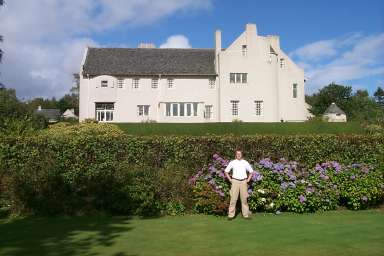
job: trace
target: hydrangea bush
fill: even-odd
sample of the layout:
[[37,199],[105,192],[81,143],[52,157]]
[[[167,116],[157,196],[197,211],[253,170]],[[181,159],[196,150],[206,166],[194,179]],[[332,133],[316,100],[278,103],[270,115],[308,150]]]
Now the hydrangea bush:
[[[384,197],[383,188],[383,171],[374,169],[367,165],[361,164],[343,165],[335,161],[324,162],[311,167],[301,165],[295,161],[290,161],[283,159],[276,161],[266,158],[253,164],[254,171],[251,180],[248,184],[248,201],[251,211],[262,211],[279,213],[285,211],[300,213],[333,210],[343,206],[354,210],[363,209],[381,203]],[[225,214],[229,203],[230,182],[225,178],[224,171],[229,161],[215,153],[210,164],[205,166],[188,180],[193,189],[195,205],[195,211],[207,214]]]

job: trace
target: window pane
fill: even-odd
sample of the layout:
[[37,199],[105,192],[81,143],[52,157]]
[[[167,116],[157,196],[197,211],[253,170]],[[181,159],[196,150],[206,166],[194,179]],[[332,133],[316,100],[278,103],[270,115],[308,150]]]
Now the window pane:
[[187,103],[187,116],[191,116],[191,105],[192,107],[191,103]]
[[235,74],[234,73],[230,73],[230,83],[235,83]]
[[149,115],[149,105],[145,105],[144,108],[144,115],[147,116]]
[[173,105],[172,103],[173,115],[174,116],[178,116],[178,105],[179,104],[175,103]]
[[185,104],[184,103],[180,103],[180,116],[184,116],[184,106]]
[[171,109],[170,111],[171,107],[171,104],[170,103],[166,103],[166,116],[170,116],[171,114]]
[[243,73],[242,76],[242,83],[247,83],[247,73]]
[[193,105],[194,116],[197,116],[198,107],[198,103],[196,102],[194,102]]
[[297,98],[297,84],[293,84],[293,98]]
[[241,81],[241,74],[240,73],[236,73],[236,83],[240,83]]

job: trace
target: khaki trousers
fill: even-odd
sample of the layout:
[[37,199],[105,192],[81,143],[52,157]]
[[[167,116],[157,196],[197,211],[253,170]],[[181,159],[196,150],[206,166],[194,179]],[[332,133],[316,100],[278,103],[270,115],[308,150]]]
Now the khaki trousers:
[[248,187],[247,182],[246,180],[240,181],[233,179],[232,178],[232,182],[230,192],[230,203],[228,212],[228,216],[229,218],[233,218],[235,216],[237,199],[238,199],[240,193],[240,197],[242,209],[242,213],[243,217],[250,217],[250,214],[248,205],[247,201],[248,195]]

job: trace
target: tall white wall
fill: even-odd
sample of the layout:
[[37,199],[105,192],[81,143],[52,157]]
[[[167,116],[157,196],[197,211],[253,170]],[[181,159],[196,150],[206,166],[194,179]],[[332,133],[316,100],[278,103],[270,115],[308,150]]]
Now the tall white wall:
[[[229,46],[223,51],[221,44],[221,31],[216,31],[215,36],[215,51],[216,55],[215,66],[218,76],[213,90],[209,85],[209,77],[200,76],[190,77],[174,77],[174,88],[168,88],[167,77],[160,77],[158,89],[151,88],[151,77],[140,77],[138,90],[132,87],[132,77],[124,77],[124,88],[117,88],[117,77],[102,75],[95,77],[80,76],[80,121],[86,118],[95,118],[95,102],[115,102],[114,122],[140,122],[144,120],[137,113],[137,105],[150,105],[150,111],[148,119],[160,122],[230,122],[237,119],[247,122],[260,122],[303,121],[307,119],[307,112],[305,104],[304,85],[304,72],[281,50],[278,36],[258,36],[256,25],[247,23],[245,31]],[[198,116],[184,117],[165,116],[165,102],[199,102]],[[247,73],[247,84],[234,84],[230,82],[230,73]],[[239,100],[239,116],[232,116],[230,100]],[[213,105],[213,117],[209,120],[204,119],[204,105]],[[263,101],[262,115],[256,116],[255,101]],[[293,83],[298,85],[297,98],[293,97]],[[100,88],[101,80],[108,80],[108,88]],[[242,51],[243,44],[247,46],[247,52],[245,56]],[[271,45],[277,55],[269,52]],[[284,66],[280,67],[280,59],[284,59]]]

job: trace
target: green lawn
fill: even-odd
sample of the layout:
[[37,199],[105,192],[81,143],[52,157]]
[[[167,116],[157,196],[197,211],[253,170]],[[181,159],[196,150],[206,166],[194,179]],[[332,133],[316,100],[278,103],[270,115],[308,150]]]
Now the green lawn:
[[194,135],[217,134],[281,134],[359,134],[364,133],[363,129],[358,122],[337,123],[315,122],[306,122],[302,123],[192,123],[194,124],[182,123],[178,124],[172,123],[123,123],[117,124],[120,128],[128,134],[139,135]]
[[297,255],[333,255],[337,256],[346,255],[351,256],[384,255],[384,214],[382,210],[369,210],[355,212],[347,211],[340,211],[302,215],[285,213],[280,215],[264,214],[255,214],[253,220],[245,220],[238,216],[234,221],[228,221],[224,218],[218,217],[197,215],[143,219],[124,217],[53,217],[17,219],[6,219],[0,220],[0,255],[110,255],[119,256],[138,255],[142,256],[171,255],[265,255]]

